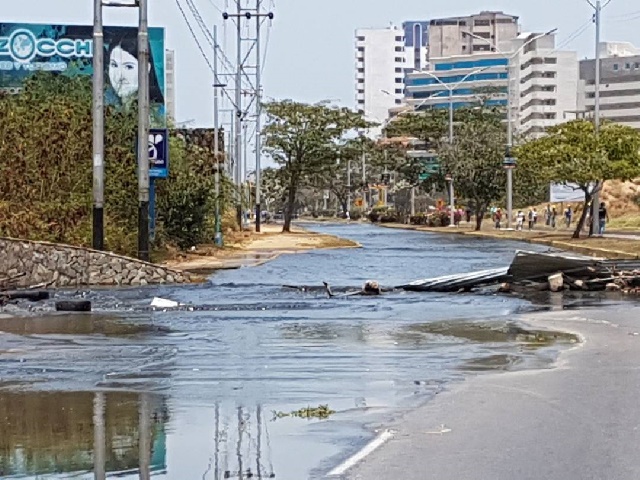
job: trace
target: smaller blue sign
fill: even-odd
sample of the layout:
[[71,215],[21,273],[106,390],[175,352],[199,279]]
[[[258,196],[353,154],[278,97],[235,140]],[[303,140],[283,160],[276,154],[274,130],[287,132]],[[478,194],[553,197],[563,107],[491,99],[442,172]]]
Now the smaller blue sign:
[[168,129],[149,129],[149,174],[150,178],[168,178],[169,162],[169,148]]

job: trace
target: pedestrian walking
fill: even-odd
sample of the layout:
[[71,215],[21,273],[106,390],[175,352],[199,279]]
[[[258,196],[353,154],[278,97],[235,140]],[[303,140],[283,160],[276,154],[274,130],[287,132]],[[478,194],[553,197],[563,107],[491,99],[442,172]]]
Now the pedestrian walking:
[[516,230],[520,230],[520,232],[523,228],[523,225],[525,217],[525,214],[520,210],[519,210],[516,217]]
[[604,202],[603,201],[600,205],[599,210],[599,235],[604,235],[606,226],[606,224],[609,220],[608,212],[606,206]]
[[565,220],[566,228],[570,228],[572,220],[573,214],[572,208],[570,205],[565,211]]
[[530,209],[528,213],[528,228],[530,231],[533,230],[535,223],[534,209]]

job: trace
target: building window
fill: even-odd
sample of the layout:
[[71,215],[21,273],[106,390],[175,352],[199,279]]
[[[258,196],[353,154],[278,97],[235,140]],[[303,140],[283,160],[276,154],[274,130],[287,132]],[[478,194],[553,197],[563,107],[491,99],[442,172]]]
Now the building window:
[[401,46],[396,46],[395,49],[396,52],[403,52],[404,50],[405,49]]
[[364,47],[358,47],[357,50],[359,52],[364,52],[365,48],[364,50]]
[[613,66],[613,70],[616,71],[620,70],[619,69],[619,65],[618,64],[614,64]]
[[473,45],[473,51],[477,52],[480,51],[491,51],[491,46],[489,45],[484,44],[480,45]]
[[553,57],[548,57],[544,59],[544,63],[547,64],[557,64],[557,58]]
[[365,93],[364,89],[358,89],[358,94],[363,94]]
[[404,40],[402,36],[396,36],[395,39],[395,41],[400,42],[402,42]]
[[640,69],[640,63],[636,62],[634,66],[635,68],[636,69]]
[[398,63],[402,63],[404,62],[404,58],[400,57],[395,57],[395,62]]
[[489,32],[479,32],[476,34],[474,34],[478,37],[488,39],[492,37],[491,33]]
[[625,65],[625,69],[629,70],[631,69],[631,65],[630,63],[626,63]]
[[364,79],[358,79],[358,83],[363,84],[364,83]]
[[490,26],[491,24],[490,20],[480,20],[478,19],[474,21],[474,25],[477,26]]
[[358,68],[358,73],[365,73],[365,69],[363,68]]
[[402,73],[402,68],[400,67],[396,67],[395,69],[395,73]]
[[396,77],[395,79],[395,83],[404,83],[404,79],[402,78]]
[[358,99],[357,102],[359,104],[364,104],[364,100],[362,99]]
[[400,99],[395,99],[395,104],[398,105],[402,104],[402,100]]
[[363,36],[357,36],[357,41],[365,41],[365,37]]

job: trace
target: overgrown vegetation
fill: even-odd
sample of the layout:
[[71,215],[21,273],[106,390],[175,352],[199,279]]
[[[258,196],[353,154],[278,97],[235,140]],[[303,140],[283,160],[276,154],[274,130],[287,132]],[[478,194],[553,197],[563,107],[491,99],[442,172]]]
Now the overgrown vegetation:
[[[19,95],[0,95],[0,235],[91,246],[92,165],[92,142],[91,79],[86,77],[71,78],[42,72],[30,78]],[[169,180],[158,181],[158,241],[176,243],[184,247],[211,237],[214,194],[212,172],[215,167],[197,152],[188,151],[178,138],[171,138],[171,172]],[[135,148],[137,113],[135,108],[118,112],[112,107],[107,107],[105,118],[105,243],[107,249],[129,255],[135,254],[137,230],[137,182]]]

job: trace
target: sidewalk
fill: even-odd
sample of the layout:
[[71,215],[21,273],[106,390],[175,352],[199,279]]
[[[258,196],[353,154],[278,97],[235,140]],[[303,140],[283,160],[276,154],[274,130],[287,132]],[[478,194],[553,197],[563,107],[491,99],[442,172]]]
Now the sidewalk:
[[383,227],[413,230],[433,233],[467,235],[519,241],[547,245],[551,247],[578,252],[582,254],[610,258],[633,259],[640,259],[640,234],[636,232],[611,232],[602,237],[588,237],[586,233],[579,239],[572,239],[573,230],[564,228],[560,229],[552,229],[543,225],[539,225],[533,230],[525,229],[521,231],[501,229],[495,229],[489,220],[483,223],[482,231],[475,231],[475,223],[461,223],[459,227],[431,227],[401,224],[379,224]]
[[582,345],[562,354],[556,369],[550,370],[481,375],[453,388],[392,426],[392,438],[347,474],[349,480],[395,480],[400,478],[422,480],[591,480],[637,480],[640,476],[640,456],[637,451],[640,440],[640,410],[637,405],[640,394],[640,308],[627,306],[586,312],[555,312],[536,315],[524,321],[535,326],[577,332],[586,339]]

